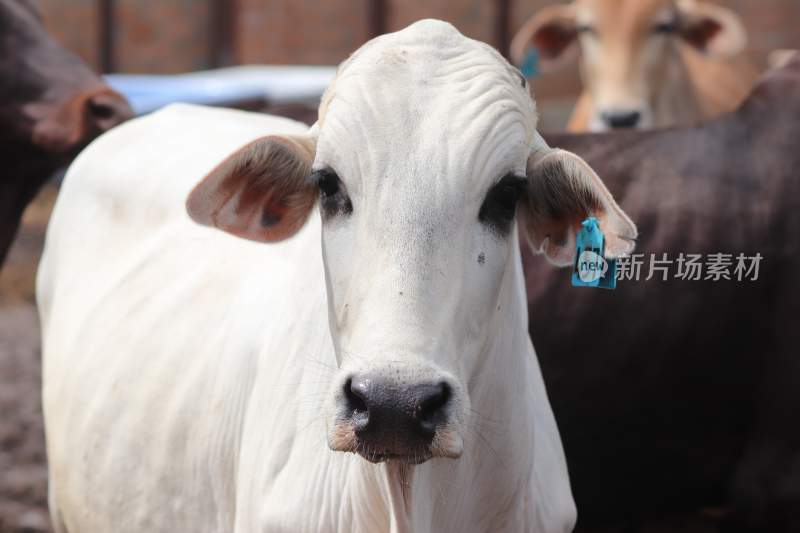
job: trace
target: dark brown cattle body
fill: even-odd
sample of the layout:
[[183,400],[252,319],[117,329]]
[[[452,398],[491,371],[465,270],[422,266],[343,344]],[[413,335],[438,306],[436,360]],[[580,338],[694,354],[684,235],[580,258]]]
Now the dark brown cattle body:
[[126,101],[102,82],[80,59],[57,44],[46,32],[39,17],[28,0],[0,0],[0,158],[3,168],[0,178],[0,267],[15,234],[23,211],[48,176],[71,159],[78,151],[99,134],[129,118],[132,113]]
[[681,253],[763,254],[758,281],[623,281],[615,292],[569,287],[569,274],[544,267],[542,259],[525,255],[531,331],[565,447],[581,526],[626,522],[634,526],[642,519],[669,512],[719,505],[730,510],[722,525],[725,531],[787,533],[800,531],[800,228],[800,57],[787,67],[766,76],[739,110],[701,127],[637,133],[547,136],[550,144],[579,153],[596,170],[641,232],[636,252],[646,254],[642,275],[647,277],[650,254],[668,253],[673,260]]

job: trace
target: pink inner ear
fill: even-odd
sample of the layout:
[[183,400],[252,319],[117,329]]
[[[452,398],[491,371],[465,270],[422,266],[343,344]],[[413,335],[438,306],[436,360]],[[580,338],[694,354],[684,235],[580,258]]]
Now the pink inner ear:
[[551,60],[555,60],[571,45],[574,40],[576,35],[574,30],[556,23],[552,23],[544,26],[535,32],[532,38],[532,42],[541,54],[544,59]]
[[211,225],[235,235],[253,240],[270,242],[281,240],[290,236],[302,227],[316,199],[316,189],[306,181],[312,156],[310,152],[298,149],[294,141],[278,137],[266,137],[252,142],[239,150],[216,168],[196,187],[187,200],[187,209],[194,220],[202,224]]
[[268,204],[263,207],[261,217],[261,225],[265,228],[273,227],[281,222],[285,216],[287,210],[285,206],[272,205]]
[[263,229],[267,229],[276,227],[287,220],[293,214],[287,198],[277,198],[273,196],[263,200],[260,205],[261,210],[259,222]]
[[686,29],[684,33],[684,39],[696,48],[701,50],[705,50],[713,38],[720,32],[722,28],[716,21],[706,18]]
[[225,184],[225,188],[233,188],[233,193],[215,216],[215,222],[218,227],[241,237],[270,242],[282,240],[297,231],[303,224],[316,199],[316,192],[313,187],[304,183],[305,177],[304,173],[296,190],[289,188],[287,183],[274,178],[269,174],[257,176],[249,175],[234,177],[234,182]]

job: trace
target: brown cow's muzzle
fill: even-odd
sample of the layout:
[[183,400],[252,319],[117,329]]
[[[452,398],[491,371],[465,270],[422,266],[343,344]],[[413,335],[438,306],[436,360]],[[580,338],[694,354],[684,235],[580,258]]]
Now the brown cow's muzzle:
[[79,93],[71,99],[59,105],[49,102],[31,104],[27,110],[34,118],[33,143],[48,153],[63,154],[82,148],[97,136],[133,117],[133,111],[125,98],[105,85],[100,88]]

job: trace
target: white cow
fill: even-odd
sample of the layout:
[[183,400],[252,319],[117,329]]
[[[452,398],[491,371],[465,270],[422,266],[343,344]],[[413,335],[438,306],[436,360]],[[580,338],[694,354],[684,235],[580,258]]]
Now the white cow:
[[39,277],[38,296],[44,331],[44,396],[52,515],[58,533],[341,532],[567,532],[576,516],[559,436],[530,340],[517,230],[524,225],[532,245],[560,264],[572,260],[573,233],[583,218],[594,213],[607,235],[610,257],[630,252],[636,230],[589,167],[573,154],[548,148],[536,132],[536,110],[517,71],[489,46],[466,38],[445,22],[424,21],[367,43],[342,65],[321,106],[319,122],[312,128],[282,118],[178,104],[114,130],[91,145],[71,167],[53,216]]

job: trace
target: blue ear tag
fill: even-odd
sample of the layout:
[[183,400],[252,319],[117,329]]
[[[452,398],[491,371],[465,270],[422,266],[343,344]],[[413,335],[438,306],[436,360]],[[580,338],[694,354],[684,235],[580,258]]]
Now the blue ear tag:
[[540,56],[537,48],[529,47],[526,50],[519,69],[526,78],[535,78],[539,73],[539,64]]
[[581,286],[616,289],[616,260],[605,260],[605,239],[597,221],[593,216],[583,221],[581,230],[576,235],[576,253],[572,279],[572,285],[577,287]]

